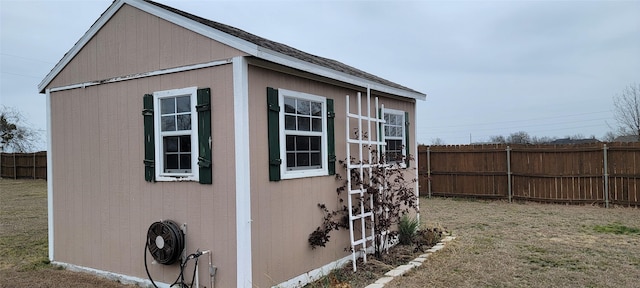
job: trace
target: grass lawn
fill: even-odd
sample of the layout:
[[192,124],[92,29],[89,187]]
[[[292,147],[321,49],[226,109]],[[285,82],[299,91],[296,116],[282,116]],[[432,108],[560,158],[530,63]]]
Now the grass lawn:
[[47,212],[47,185],[45,180],[18,180],[0,179],[0,287],[130,287],[119,283],[82,273],[78,273],[60,269],[49,264],[48,257]]
[[435,198],[431,199],[421,198],[421,217],[427,223],[439,223],[448,228],[457,238],[429,258],[423,265],[385,287],[599,287],[640,287],[640,208],[606,208],[587,206],[572,206],[553,204],[523,203]]
[[[458,238],[430,257],[422,266],[395,280],[385,287],[638,287],[640,275],[640,208],[609,208],[529,203],[508,203],[501,201],[487,201],[435,198],[431,199],[421,198],[421,217],[426,227],[444,226]],[[130,287],[119,283],[85,274],[58,269],[47,263],[47,223],[46,182],[41,180],[14,180],[0,179],[0,287]]]

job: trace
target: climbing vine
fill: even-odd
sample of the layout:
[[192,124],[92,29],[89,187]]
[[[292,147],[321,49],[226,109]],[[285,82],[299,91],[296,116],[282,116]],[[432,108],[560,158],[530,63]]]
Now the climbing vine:
[[[365,212],[373,212],[373,222],[368,217],[365,223],[366,229],[373,229],[375,235],[373,243],[375,256],[380,259],[383,253],[396,238],[398,233],[394,226],[399,223],[401,218],[412,210],[417,212],[418,208],[417,196],[415,192],[415,173],[406,173],[414,168],[404,168],[399,164],[412,159],[409,154],[409,159],[383,165],[375,164],[386,164],[384,155],[378,156],[378,152],[369,147],[372,161],[363,160],[363,164],[372,164],[370,169],[362,169],[362,175],[358,169],[347,169],[347,163],[358,164],[355,158],[338,161],[345,171],[351,171],[348,180],[336,173],[336,180],[343,184],[336,189],[339,204],[337,209],[331,210],[323,203],[318,204],[324,215],[322,224],[315,229],[309,236],[309,243],[313,250],[317,247],[325,247],[330,240],[330,233],[334,230],[349,229],[349,210],[344,197],[356,197],[352,203],[353,214],[359,214],[361,207],[365,207]],[[367,192],[362,197],[345,195],[349,184],[352,189],[362,189]],[[372,200],[374,205],[368,205]]]

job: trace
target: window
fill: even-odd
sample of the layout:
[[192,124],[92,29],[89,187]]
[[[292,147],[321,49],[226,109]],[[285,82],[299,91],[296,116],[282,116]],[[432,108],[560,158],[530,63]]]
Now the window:
[[191,157],[197,155],[197,151],[192,151],[192,147],[197,147],[197,123],[195,109],[195,105],[190,105],[196,102],[196,88],[190,88],[162,91],[154,93],[155,110],[161,112],[156,114],[156,141],[158,148],[156,151],[156,159],[161,159],[156,166],[156,174],[162,177],[180,177],[197,179],[197,169],[193,169],[197,164],[197,157]]
[[145,180],[150,181],[199,181],[203,183],[211,183],[211,172],[210,99],[210,88],[198,89],[194,87],[160,91],[145,95],[143,103],[144,107],[143,111],[145,128]]
[[406,119],[407,117],[407,112],[391,109],[384,109],[384,119],[386,123],[383,126],[384,140],[386,144],[385,151],[385,158],[387,163],[400,164],[401,167],[406,167],[405,159],[406,160],[408,148],[407,143],[408,132]]
[[320,96],[282,89],[268,88],[269,117],[268,121],[269,133],[270,180],[275,181],[282,179],[287,179],[335,174],[335,153],[333,129],[333,100]]

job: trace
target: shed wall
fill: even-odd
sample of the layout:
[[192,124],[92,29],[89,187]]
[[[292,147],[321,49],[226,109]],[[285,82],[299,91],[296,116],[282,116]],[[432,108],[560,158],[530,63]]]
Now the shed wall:
[[[236,252],[234,139],[233,112],[232,65],[226,65],[211,68],[63,91],[51,94],[54,226],[54,260],[71,264],[138,277],[146,279],[143,256],[146,233],[150,224],[161,219],[168,219],[187,224],[187,249],[191,254],[196,248],[213,250],[214,264],[220,268],[217,278],[218,287],[234,287],[236,277]],[[204,185],[193,182],[162,182],[150,183],[144,181],[142,96],[146,93],[189,86],[210,87],[212,92],[213,185]],[[172,283],[179,272],[178,266],[152,265],[150,256],[148,262],[152,277],[161,282]],[[209,279],[203,268],[199,279]]]
[[230,58],[246,54],[236,49],[212,40],[208,38],[133,7],[125,4],[120,9],[100,30],[54,79],[49,86],[57,87],[158,70]]
[[[322,96],[333,99],[336,113],[335,122],[336,155],[338,160],[346,158],[345,113],[345,95],[351,95],[351,105],[355,114],[357,91],[249,65],[249,74],[251,157],[251,193],[253,277],[254,287],[270,287],[349,255],[344,249],[349,246],[348,232],[342,231],[332,232],[330,241],[327,246],[312,250],[308,242],[308,235],[322,223],[323,214],[317,205],[325,202],[330,209],[336,209],[338,205],[336,190],[342,183],[333,176],[324,176],[269,182],[268,172],[267,115],[266,88],[270,87],[292,90]],[[414,119],[414,103],[380,97],[380,104],[384,103],[387,107],[410,112],[410,117]],[[336,162],[336,172],[344,175],[344,170]],[[410,138],[415,139],[412,128]],[[372,115],[378,114],[372,109]]]

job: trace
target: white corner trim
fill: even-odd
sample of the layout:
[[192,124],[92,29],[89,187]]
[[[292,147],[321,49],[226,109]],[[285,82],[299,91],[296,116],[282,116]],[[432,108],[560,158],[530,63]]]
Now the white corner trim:
[[[148,287],[152,287],[151,281],[146,279],[125,275],[102,270],[95,269],[62,262],[52,262],[53,265],[59,266],[71,271],[77,272],[81,272],[90,274],[105,278],[114,281],[118,281],[124,284],[135,284],[139,286]],[[161,288],[169,288],[170,284],[154,281],[157,286]]]
[[[420,201],[419,178],[419,173],[418,169],[419,165],[418,160],[418,145],[417,137],[418,133],[417,126],[417,118],[418,104],[414,102],[413,116],[413,120],[412,125],[414,133],[414,137],[412,137],[411,145],[413,145],[413,149],[414,164],[414,168],[416,180],[415,184],[416,202],[417,206],[420,207]],[[417,219],[420,220],[420,209],[418,209],[417,215]],[[404,120],[409,122],[409,119]]]
[[237,287],[252,288],[252,279],[251,218],[250,156],[249,113],[248,76],[248,66],[246,58],[242,56],[233,57],[233,75],[234,113],[235,161],[236,211],[236,242]]
[[48,256],[50,261],[54,261],[54,228],[53,191],[53,166],[52,159],[53,155],[52,146],[52,135],[51,98],[50,91],[48,88],[46,91],[46,108],[47,130],[47,159],[46,157],[47,165],[47,200],[48,222]]

